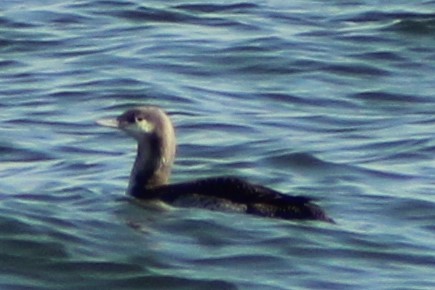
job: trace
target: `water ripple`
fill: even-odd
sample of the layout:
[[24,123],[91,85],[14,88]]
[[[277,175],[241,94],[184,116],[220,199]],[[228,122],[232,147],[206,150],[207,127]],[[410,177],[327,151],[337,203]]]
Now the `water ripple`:
[[[204,1],[160,1],[110,0],[61,2],[48,0],[26,2],[2,1],[0,21],[0,122],[0,233],[0,288],[76,289],[81,288],[128,289],[148,288],[185,289],[350,289],[433,288],[434,244],[434,144],[433,133],[435,103],[433,98],[434,44],[434,1],[382,3],[378,1],[336,1],[323,3],[320,10],[318,1],[264,2],[231,1],[217,4]],[[124,195],[135,152],[135,144],[121,133],[97,127],[93,120],[114,115],[138,104],[162,105],[171,115],[178,135],[178,155],[172,178],[174,182],[215,175],[236,175],[289,194],[312,196],[337,221],[337,225],[282,221],[196,209],[154,208],[138,205]]]

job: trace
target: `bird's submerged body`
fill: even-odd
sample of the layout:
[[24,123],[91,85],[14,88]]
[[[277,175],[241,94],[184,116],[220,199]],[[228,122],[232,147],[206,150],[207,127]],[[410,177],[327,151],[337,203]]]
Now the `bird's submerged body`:
[[312,202],[309,198],[302,196],[290,196],[260,185],[253,184],[236,177],[214,177],[201,179],[188,182],[173,184],[168,184],[171,169],[175,156],[175,134],[170,119],[161,108],[147,106],[133,109],[126,112],[115,120],[98,122],[103,125],[120,128],[138,141],[138,152],[130,178],[128,193],[134,197],[143,200],[159,200],[175,206],[188,207],[199,207],[218,211],[246,213],[261,216],[285,219],[308,220],[317,220],[333,222],[320,207]]

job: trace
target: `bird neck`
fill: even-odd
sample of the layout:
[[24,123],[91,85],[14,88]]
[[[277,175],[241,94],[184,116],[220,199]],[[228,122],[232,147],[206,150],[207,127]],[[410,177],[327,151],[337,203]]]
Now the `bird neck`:
[[138,197],[146,198],[147,190],[166,184],[168,182],[174,157],[170,155],[175,153],[171,150],[167,150],[168,142],[161,137],[154,134],[149,136],[145,136],[138,142],[137,153],[130,177],[128,190],[128,194]]

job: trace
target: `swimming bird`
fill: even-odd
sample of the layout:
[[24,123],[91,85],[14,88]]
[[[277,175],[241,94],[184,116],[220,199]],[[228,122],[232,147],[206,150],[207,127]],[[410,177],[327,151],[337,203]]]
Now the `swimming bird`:
[[127,193],[135,198],[143,200],[159,200],[175,206],[190,207],[198,207],[222,211],[241,212],[260,216],[294,220],[319,220],[333,223],[332,219],[328,217],[326,213],[308,197],[287,195],[267,187],[248,182],[238,177],[230,176],[204,178],[170,185],[169,180],[176,153],[176,139],[173,125],[168,115],[160,108],[156,106],[140,106],[126,111],[115,119],[104,119],[96,121],[100,125],[119,129],[137,141],[137,155],[130,176]]

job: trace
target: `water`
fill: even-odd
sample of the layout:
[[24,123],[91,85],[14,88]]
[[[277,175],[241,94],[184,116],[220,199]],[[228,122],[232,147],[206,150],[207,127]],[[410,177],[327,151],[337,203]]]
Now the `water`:
[[[433,289],[435,264],[435,142],[434,137],[435,1],[395,1],[391,3],[373,0],[321,1],[146,1],[69,1],[3,1],[0,5],[0,178],[0,289]],[[173,182],[214,175],[237,175],[284,192],[312,196],[338,223],[334,225],[312,222],[291,222],[194,209],[177,209],[161,212],[137,205],[123,195],[134,156],[134,142],[121,134],[96,126],[94,119],[116,115],[135,104],[161,105],[172,115],[178,134],[178,158],[173,174]]]

